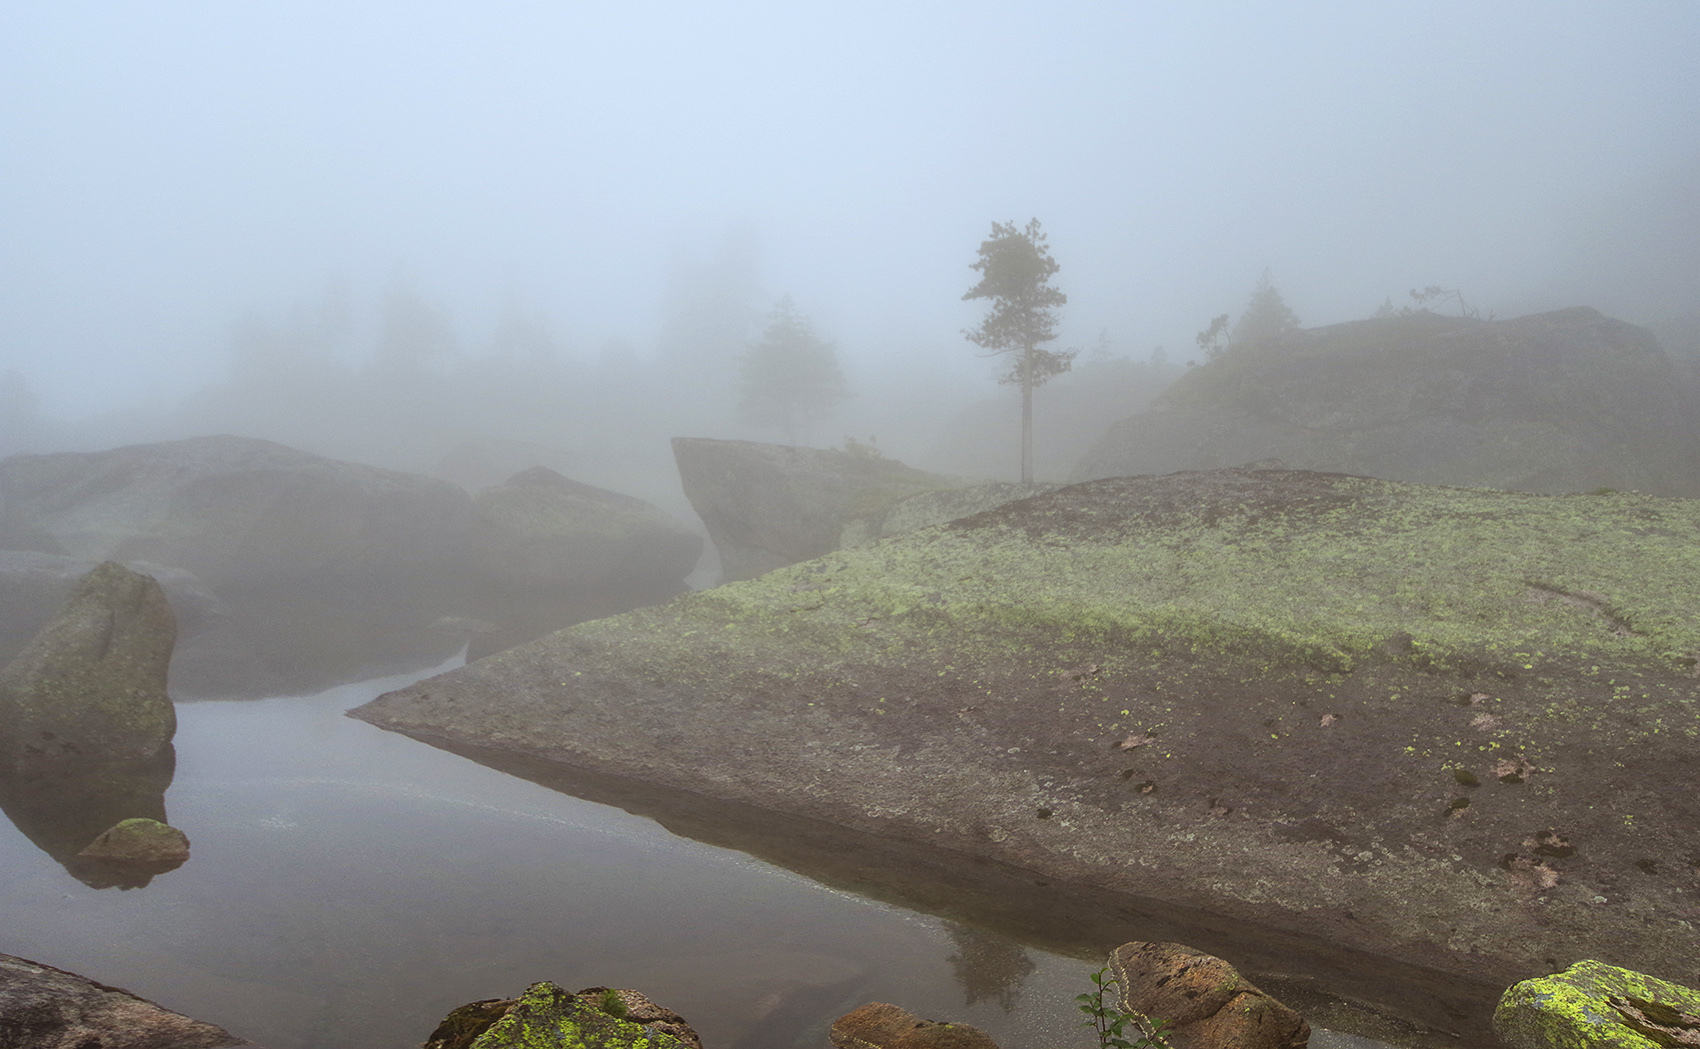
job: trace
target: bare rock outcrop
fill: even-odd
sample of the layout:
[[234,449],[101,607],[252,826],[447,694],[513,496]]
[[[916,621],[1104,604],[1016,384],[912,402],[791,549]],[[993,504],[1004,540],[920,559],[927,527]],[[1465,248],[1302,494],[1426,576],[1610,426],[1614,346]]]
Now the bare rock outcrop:
[[1272,455],[1295,467],[1422,483],[1539,492],[1585,491],[1605,487],[1687,497],[1700,496],[1700,415],[1685,394],[1683,376],[1652,333],[1583,307],[1499,322],[1424,313],[1357,321],[1304,331],[1268,345],[1233,350],[1186,373],[1150,409],[1118,422],[1081,460],[1073,474],[1082,479],[1219,468]]
[[216,1049],[252,1045],[220,1027],[179,1014],[133,994],[42,963],[0,953],[0,1044],[10,1049],[59,1049],[88,1046],[103,1049]]

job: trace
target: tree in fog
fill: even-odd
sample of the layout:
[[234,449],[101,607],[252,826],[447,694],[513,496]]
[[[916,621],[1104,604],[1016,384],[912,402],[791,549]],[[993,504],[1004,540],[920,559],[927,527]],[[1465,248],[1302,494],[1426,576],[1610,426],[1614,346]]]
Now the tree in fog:
[[1266,268],[1237,321],[1229,328],[1230,314],[1222,314],[1212,319],[1209,325],[1195,336],[1195,342],[1206,361],[1215,360],[1230,352],[1267,349],[1299,331],[1301,326],[1298,318],[1284,301]]
[[1272,281],[1270,273],[1266,268],[1231,333],[1230,342],[1232,346],[1255,347],[1269,346],[1300,330],[1301,325],[1297,317],[1287,305]]
[[379,339],[373,358],[374,371],[385,378],[417,377],[451,359],[457,350],[453,324],[447,312],[427,300],[404,282],[398,281],[385,295],[381,308]]
[[32,442],[38,422],[39,403],[22,372],[16,369],[10,369],[0,376],[0,457],[32,451]]
[[1022,385],[1021,481],[1032,481],[1032,389],[1068,370],[1076,352],[1044,350],[1041,344],[1056,340],[1056,309],[1067,302],[1066,294],[1049,284],[1060,265],[1051,257],[1038,219],[1033,219],[1022,229],[1011,223],[993,223],[991,237],[982,243],[972,269],[982,274],[980,281],[963,296],[964,300],[991,299],[991,311],[978,327],[964,332],[966,338],[993,355],[1011,355],[1011,368],[999,381]]
[[833,344],[817,335],[808,319],[797,311],[789,295],[775,304],[762,338],[739,358],[740,414],[748,423],[779,428],[788,444],[796,444],[800,435],[806,440],[817,417],[831,412],[849,393]]

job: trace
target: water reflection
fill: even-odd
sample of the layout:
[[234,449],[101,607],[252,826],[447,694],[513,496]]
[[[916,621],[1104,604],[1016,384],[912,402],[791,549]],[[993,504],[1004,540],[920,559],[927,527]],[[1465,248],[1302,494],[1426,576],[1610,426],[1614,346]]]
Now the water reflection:
[[183,858],[145,860],[90,856],[82,854],[98,837],[124,820],[140,818],[167,823],[164,795],[175,774],[175,750],[169,742],[156,755],[141,759],[113,759],[85,756],[32,762],[24,771],[0,775],[0,809],[28,839],[80,881],[93,888],[138,888],[148,885],[154,877],[182,865]]
[[996,1002],[1005,1012],[1013,1012],[1023,983],[1035,970],[1035,966],[1024,947],[1013,941],[970,926],[946,921],[945,929],[957,951],[947,959],[965,994],[965,1004],[971,1006],[982,1001]]

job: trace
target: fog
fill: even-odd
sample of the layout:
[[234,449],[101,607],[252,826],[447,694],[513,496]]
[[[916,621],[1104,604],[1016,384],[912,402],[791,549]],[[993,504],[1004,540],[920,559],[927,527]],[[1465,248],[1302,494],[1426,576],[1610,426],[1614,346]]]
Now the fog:
[[92,448],[223,430],[273,438],[320,452],[435,473],[465,441],[492,441],[586,480],[664,498],[669,435],[780,438],[737,418],[735,365],[782,294],[836,347],[851,396],[807,436],[825,446],[852,436],[929,468],[1007,475],[1015,470],[1016,396],[962,336],[983,310],[961,299],[992,221],[1042,220],[1068,297],[1058,346],[1083,350],[1076,371],[1038,393],[1039,473],[1058,478],[1105,423],[1139,408],[1194,355],[1193,336],[1217,313],[1238,310],[1265,271],[1306,326],[1358,318],[1430,284],[1460,289],[1485,317],[1584,305],[1671,333],[1694,332],[1700,278],[1700,9],[1688,4],[1158,5],[1101,3],[904,5],[65,3],[0,11],[0,364],[12,451]]

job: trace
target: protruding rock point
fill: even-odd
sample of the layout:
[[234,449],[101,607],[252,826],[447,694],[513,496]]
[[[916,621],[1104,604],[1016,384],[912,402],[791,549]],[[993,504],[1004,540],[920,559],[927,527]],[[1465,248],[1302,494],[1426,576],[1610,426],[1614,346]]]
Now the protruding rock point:
[[1122,1009],[1167,1022],[1165,1038],[1172,1032],[1172,1045],[1186,1049],[1302,1049],[1309,1044],[1310,1026],[1300,1015],[1248,982],[1229,962],[1178,943],[1134,941],[1117,948],[1109,957],[1109,966],[1121,990]]

